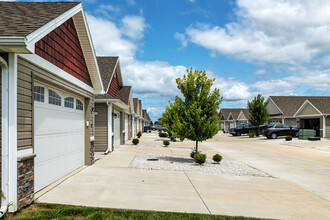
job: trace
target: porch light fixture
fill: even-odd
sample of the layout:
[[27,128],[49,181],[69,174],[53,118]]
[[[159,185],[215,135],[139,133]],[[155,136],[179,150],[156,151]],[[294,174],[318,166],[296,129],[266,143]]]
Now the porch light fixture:
[[98,110],[96,108],[92,108],[92,111],[96,117],[98,114]]
[[114,118],[115,120],[118,116],[117,113],[113,113],[112,115]]

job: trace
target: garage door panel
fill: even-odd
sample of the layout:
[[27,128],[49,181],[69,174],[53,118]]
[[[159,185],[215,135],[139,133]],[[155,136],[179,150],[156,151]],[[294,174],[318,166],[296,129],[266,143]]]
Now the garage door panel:
[[[64,107],[64,100],[62,97],[62,106],[48,104],[48,100],[46,96],[44,103],[36,101],[34,103],[34,134],[35,152],[36,156],[35,161],[35,191],[38,191],[80,167],[84,164],[84,112],[79,110]],[[45,92],[47,88],[45,85]]]

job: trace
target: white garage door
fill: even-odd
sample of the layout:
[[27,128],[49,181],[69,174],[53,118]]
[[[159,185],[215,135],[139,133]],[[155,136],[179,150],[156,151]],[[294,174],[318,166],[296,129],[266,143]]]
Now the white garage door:
[[114,112],[117,116],[118,117],[114,117],[114,133],[113,131],[114,135],[114,147],[116,147],[120,145],[120,112],[114,110]]
[[129,140],[128,139],[128,115],[125,114],[125,141]]
[[35,192],[36,192],[78,168],[84,164],[84,108],[82,99],[57,90],[44,85],[35,84],[34,105],[34,137],[35,145],[34,147],[36,155],[35,162]]
[[230,128],[234,128],[235,126],[235,124],[231,122],[230,124]]

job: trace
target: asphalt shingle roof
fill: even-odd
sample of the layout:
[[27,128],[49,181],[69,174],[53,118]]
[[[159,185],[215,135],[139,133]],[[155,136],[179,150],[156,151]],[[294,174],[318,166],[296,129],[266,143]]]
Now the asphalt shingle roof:
[[101,75],[103,86],[105,90],[107,89],[113,72],[115,68],[117,61],[119,58],[118,56],[108,57],[110,56],[104,57],[98,56],[97,59],[98,64]]
[[222,108],[220,111],[221,114],[223,115],[222,120],[228,120],[228,118],[230,114],[230,112],[235,120],[238,118],[238,117],[241,111],[243,111],[244,115],[248,118],[249,114],[247,109],[237,108]]
[[0,2],[0,36],[9,36],[24,37],[30,34],[62,14],[81,3],[79,2]]
[[270,97],[283,113],[284,114],[280,116],[285,116],[290,117],[294,116],[294,115],[306,100],[310,101],[314,106],[324,114],[329,113],[330,113],[330,96],[270,96]]
[[134,110],[135,113],[137,113],[137,112],[138,98],[133,98]]
[[131,86],[124,86],[121,88],[120,89],[117,95],[117,98],[127,105],[129,105],[129,99],[131,88]]

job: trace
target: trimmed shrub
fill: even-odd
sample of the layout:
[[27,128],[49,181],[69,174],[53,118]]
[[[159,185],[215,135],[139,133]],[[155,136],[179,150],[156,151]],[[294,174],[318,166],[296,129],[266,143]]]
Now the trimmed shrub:
[[222,131],[225,135],[226,132],[223,130]]
[[171,137],[171,141],[174,142],[176,142],[176,137]]
[[170,145],[170,142],[168,140],[164,140],[163,143],[166,148],[168,145]]
[[195,154],[198,154],[202,153],[199,151],[196,153],[196,151],[194,148],[190,154],[190,157],[194,159]]
[[288,135],[290,136],[287,136],[285,137],[286,141],[291,141],[292,140],[292,136]]
[[194,157],[195,162],[201,165],[205,163],[206,159],[206,154],[202,154],[198,153],[200,154],[195,154]]
[[159,137],[168,137],[168,134],[165,132],[159,132]]
[[133,144],[136,145],[139,143],[139,139],[138,138],[134,138],[132,141]]
[[256,132],[252,131],[251,130],[248,134],[249,137],[252,138],[256,136]]
[[184,137],[180,137],[180,141],[183,142],[185,138]]
[[212,160],[218,163],[222,160],[222,156],[218,154],[215,154],[212,159],[214,159]]

